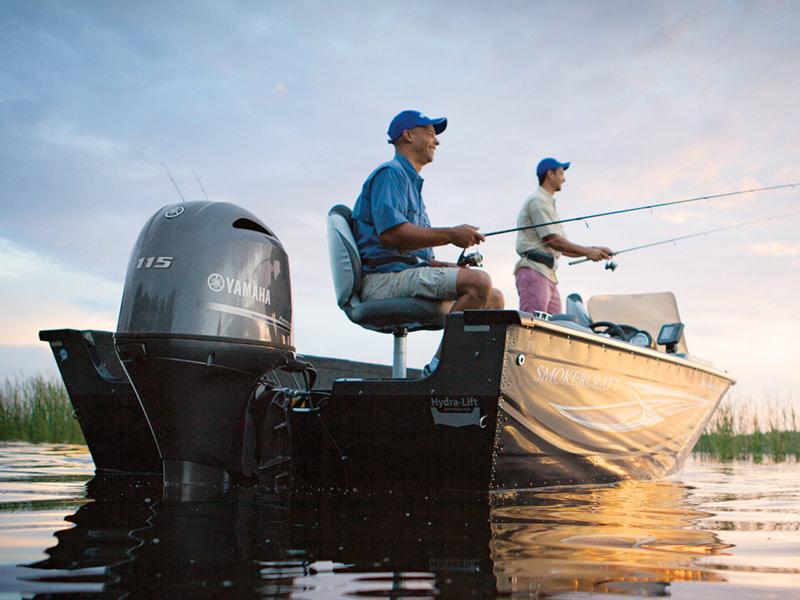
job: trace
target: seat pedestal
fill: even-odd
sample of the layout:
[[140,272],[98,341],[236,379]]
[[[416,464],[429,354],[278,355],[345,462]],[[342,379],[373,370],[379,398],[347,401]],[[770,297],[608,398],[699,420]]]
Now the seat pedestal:
[[394,340],[393,355],[393,370],[392,374],[393,378],[406,378],[407,344],[407,334],[408,332],[406,328],[398,328],[393,333]]

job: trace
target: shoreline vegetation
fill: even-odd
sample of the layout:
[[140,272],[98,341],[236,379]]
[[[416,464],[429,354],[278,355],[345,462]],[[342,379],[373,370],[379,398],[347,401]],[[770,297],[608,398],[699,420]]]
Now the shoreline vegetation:
[[49,378],[42,375],[35,375],[22,378],[6,378],[0,387],[0,441],[23,441],[35,443],[53,442],[52,443],[86,444],[77,419],[73,417],[73,409],[66,390],[61,380],[54,377]]
[[[752,401],[729,395],[723,400],[692,451],[702,457],[723,461],[744,460],[780,462],[789,459],[800,460],[800,410],[795,408],[795,403],[772,398],[757,405]],[[0,441],[13,441],[86,444],[78,422],[73,416],[73,409],[62,381],[58,378],[35,375],[22,378],[7,378],[0,386]]]
[[693,449],[693,453],[725,462],[736,460],[752,460],[758,464],[765,461],[780,462],[790,459],[800,461],[800,412],[795,401],[774,397],[765,399],[756,405],[753,401],[729,394],[721,402]]

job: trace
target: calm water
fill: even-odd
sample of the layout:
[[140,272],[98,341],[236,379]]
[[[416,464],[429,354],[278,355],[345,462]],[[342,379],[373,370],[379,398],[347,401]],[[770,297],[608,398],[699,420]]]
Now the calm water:
[[84,595],[113,598],[169,597],[330,599],[343,597],[476,598],[512,597],[601,598],[648,596],[734,600],[744,598],[800,598],[800,464],[725,464],[693,460],[675,480],[543,490],[490,496],[343,496],[316,500],[274,497],[243,489],[218,502],[164,502],[158,482],[121,479],[92,480],[93,466],[85,447],[9,444],[0,446],[0,599]]

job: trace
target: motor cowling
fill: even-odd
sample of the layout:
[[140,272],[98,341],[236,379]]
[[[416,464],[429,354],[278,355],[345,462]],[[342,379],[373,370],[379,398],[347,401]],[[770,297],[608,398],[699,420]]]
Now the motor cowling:
[[251,341],[286,349],[292,346],[291,298],[288,259],[277,237],[252,214],[232,204],[217,202],[188,202],[160,209],[145,225],[131,254],[119,318],[117,333],[205,336],[216,339],[225,338]]
[[288,258],[278,238],[257,217],[233,204],[218,202],[188,202],[165,207],[154,214],[141,231],[130,257],[115,340],[118,353],[150,423],[164,466],[165,485],[219,484],[243,472],[242,451],[247,401],[257,376],[293,361],[291,293]]

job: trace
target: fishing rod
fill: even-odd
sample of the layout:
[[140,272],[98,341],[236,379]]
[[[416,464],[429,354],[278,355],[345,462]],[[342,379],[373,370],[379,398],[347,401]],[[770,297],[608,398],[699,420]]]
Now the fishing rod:
[[167,173],[175,188],[180,197],[182,202],[185,202],[185,198],[183,195],[165,162],[161,160],[161,163]]
[[196,172],[193,169],[192,171],[196,178],[198,184],[206,200],[210,202],[210,199],[199,177]]
[[[753,224],[763,222],[780,219],[800,214],[800,210],[792,212],[744,222],[732,225],[695,233],[650,243],[628,248],[611,253],[611,256],[616,256],[620,254],[652,247],[678,241],[742,227]],[[605,269],[613,271],[617,268],[617,264],[613,260],[606,263]],[[584,263],[591,259],[584,258],[579,260],[571,261],[567,264],[574,265]]]
[[787,188],[796,188],[800,182],[741,190],[712,195],[703,196],[668,202],[639,206],[631,208],[592,214],[519,227],[495,231],[483,234],[486,237],[541,227],[557,224],[579,221],[625,213],[688,203],[750,193]]

